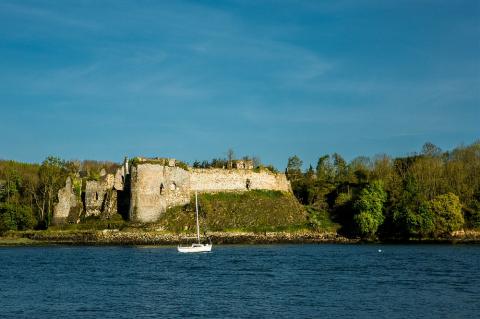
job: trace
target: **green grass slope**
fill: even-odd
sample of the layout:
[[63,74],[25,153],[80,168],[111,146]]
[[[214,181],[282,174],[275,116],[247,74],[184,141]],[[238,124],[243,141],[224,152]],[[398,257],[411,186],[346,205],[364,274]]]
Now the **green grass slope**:
[[[275,191],[268,191],[254,190],[249,192],[235,193],[225,192],[199,195],[200,215],[201,228],[208,231],[254,231],[258,232],[271,231],[290,231],[307,227],[307,214],[304,207],[300,205],[292,194]],[[182,207],[172,207],[159,219],[159,224],[169,231],[178,232],[191,232],[195,230],[195,213],[194,198],[191,203]]]

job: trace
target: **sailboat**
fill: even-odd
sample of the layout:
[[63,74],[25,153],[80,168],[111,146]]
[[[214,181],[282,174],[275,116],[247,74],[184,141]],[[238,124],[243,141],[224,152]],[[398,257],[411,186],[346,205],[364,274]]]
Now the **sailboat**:
[[177,246],[177,248],[178,252],[185,253],[206,252],[210,252],[212,248],[212,246],[211,242],[207,244],[202,244],[200,240],[200,228],[199,224],[198,207],[198,199],[197,190],[195,193],[195,203],[196,221],[197,239],[197,243],[194,243],[190,246]]

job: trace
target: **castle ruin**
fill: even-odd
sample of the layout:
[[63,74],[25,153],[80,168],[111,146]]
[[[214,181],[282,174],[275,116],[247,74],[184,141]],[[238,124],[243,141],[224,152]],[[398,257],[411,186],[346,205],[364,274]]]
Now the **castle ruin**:
[[137,157],[130,162],[126,159],[121,167],[113,174],[102,173],[98,180],[84,180],[84,188],[81,201],[73,194],[71,179],[67,180],[66,186],[58,192],[59,201],[54,210],[54,223],[79,222],[78,207],[83,205],[83,217],[96,216],[103,218],[108,218],[114,214],[119,213],[126,219],[136,222],[154,222],[170,207],[188,204],[194,192],[204,193],[227,192],[242,192],[252,190],[273,190],[285,192],[291,192],[290,182],[286,178],[285,174],[271,172],[265,169],[254,170],[252,161],[245,160],[234,161],[232,169],[222,168],[192,168],[173,159],[165,159],[159,158],[149,159]]

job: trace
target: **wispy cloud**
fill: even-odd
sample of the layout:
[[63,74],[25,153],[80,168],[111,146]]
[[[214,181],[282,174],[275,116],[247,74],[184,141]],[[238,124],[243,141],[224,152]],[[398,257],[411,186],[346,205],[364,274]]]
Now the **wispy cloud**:
[[[182,98],[187,97],[206,98],[221,94],[252,94],[259,82],[269,83],[272,89],[282,89],[305,84],[326,73],[334,64],[316,53],[294,44],[276,39],[268,27],[264,30],[250,27],[243,19],[223,10],[191,4],[178,5],[181,10],[170,12],[158,7],[153,10],[133,7],[129,12],[115,10],[93,24],[88,20],[67,18],[70,14],[60,15],[52,11],[24,5],[3,4],[9,11],[43,20],[47,20],[59,26],[63,24],[97,28],[102,35],[101,39],[93,38],[90,43],[84,43],[81,50],[90,58],[79,64],[56,66],[46,70],[34,71],[17,80],[26,83],[30,83],[30,90],[38,92],[87,95],[130,94],[140,94]],[[116,41],[116,36],[123,30],[142,40],[124,43]],[[128,29],[121,23],[125,18],[129,21]],[[243,88],[248,92],[237,92]]]
[[[43,130],[63,130],[67,137],[70,127],[64,124],[76,119],[93,140],[105,139],[118,149],[126,146],[120,143],[116,146],[111,134],[128,128],[131,149],[139,151],[155,149],[156,144],[166,148],[205,152],[201,144],[212,147],[234,142],[244,148],[276,146],[272,154],[283,154],[287,148],[305,148],[310,157],[318,147],[344,145],[347,150],[382,142],[369,140],[369,136],[384,136],[386,141],[402,141],[402,147],[411,139],[428,138],[429,133],[439,137],[444,132],[478,132],[479,100],[480,73],[478,62],[480,23],[468,4],[462,3],[418,1],[399,2],[342,0],[338,1],[229,1],[218,4],[186,1],[166,2],[137,1],[79,2],[37,1],[0,1],[0,92],[2,116],[11,119],[28,119]],[[46,143],[55,144],[55,133]],[[56,123],[52,129],[46,123]],[[435,5],[435,15],[430,9]]]
[[98,23],[92,20],[81,18],[77,18],[51,10],[32,5],[27,5],[26,3],[12,2],[0,2],[0,11],[11,17],[14,16],[21,20],[29,20],[33,19],[41,21],[43,23],[54,24],[58,26],[62,26],[73,27],[83,29],[95,30],[98,29]]

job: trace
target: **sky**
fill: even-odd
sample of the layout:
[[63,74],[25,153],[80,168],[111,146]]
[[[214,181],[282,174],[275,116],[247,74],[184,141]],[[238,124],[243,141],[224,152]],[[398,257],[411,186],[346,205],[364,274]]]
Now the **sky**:
[[359,155],[371,156],[384,153],[399,157],[419,151],[427,140],[446,150],[462,144],[469,144],[480,138],[480,1],[407,0],[261,1],[18,1],[0,0],[0,158],[39,163],[49,155],[70,159],[88,159],[122,161],[124,156],[172,157],[189,162],[225,156],[229,148],[238,156],[257,156],[265,163],[283,170],[289,157],[295,155],[314,167],[319,156],[339,152],[349,161]]

